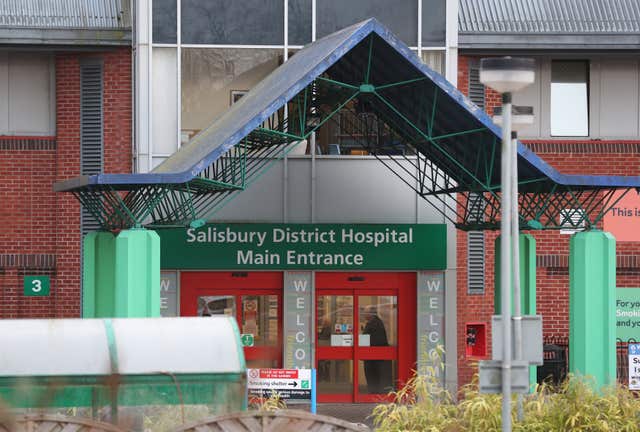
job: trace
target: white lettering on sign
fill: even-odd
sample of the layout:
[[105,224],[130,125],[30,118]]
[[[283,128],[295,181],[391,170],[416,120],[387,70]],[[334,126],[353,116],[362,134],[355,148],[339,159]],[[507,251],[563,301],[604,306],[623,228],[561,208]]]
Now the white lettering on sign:
[[285,330],[286,334],[285,343],[285,354],[284,365],[288,368],[307,368],[311,366],[310,361],[311,339],[310,333],[311,329],[311,313],[310,309],[311,301],[310,282],[311,272],[296,272],[294,273],[285,273]]
[[418,277],[418,303],[417,307],[418,317],[418,373],[423,376],[432,376],[438,378],[437,382],[443,385],[444,370],[442,369],[444,360],[439,358],[440,354],[440,347],[443,343],[444,317],[443,307],[445,303],[444,292],[444,275],[440,273],[419,272]]
[[169,290],[171,287],[171,282],[169,279],[161,278],[160,283],[161,287],[161,291],[169,291]]
[[41,291],[42,289],[42,284],[41,280],[37,279],[36,279],[32,281],[32,291],[36,293]]
[[286,250],[286,265],[324,265],[328,266],[361,265],[364,263],[364,259],[363,255],[359,254],[324,253],[306,252],[298,252],[295,250]]
[[427,280],[426,283],[429,291],[440,291],[440,282],[442,282],[438,279],[436,280]]
[[386,228],[384,231],[368,232],[361,232],[350,228],[341,230],[341,238],[343,243],[372,244],[376,249],[379,245],[392,243],[401,244],[409,244],[413,243],[413,229],[409,228],[407,231],[400,231],[393,229]]
[[294,287],[296,292],[301,292],[299,291],[305,292],[307,287],[307,281],[306,279],[304,280],[295,280],[293,281]]
[[280,264],[280,255],[277,253],[273,253],[268,250],[263,251],[259,251],[247,250],[246,251],[240,250],[237,251],[237,264],[254,265],[276,264]]
[[197,230],[193,228],[187,229],[187,243],[237,243],[256,244],[257,248],[263,246],[267,236],[267,233],[262,231],[235,231],[230,227],[220,230],[216,227],[209,226],[204,229]]
[[[299,244],[336,244],[340,242],[346,244],[369,244],[376,248],[385,244],[414,244],[413,227],[401,229],[391,228],[381,228],[375,231],[360,231],[355,228],[341,228],[339,238],[335,229],[324,230],[320,227],[305,229],[286,227],[286,228],[272,228],[270,241],[274,243]],[[229,226],[225,227],[208,226],[200,229],[190,228],[186,230],[186,243],[210,243],[245,244],[260,247],[264,246],[268,239],[268,231],[248,231],[234,228]]]

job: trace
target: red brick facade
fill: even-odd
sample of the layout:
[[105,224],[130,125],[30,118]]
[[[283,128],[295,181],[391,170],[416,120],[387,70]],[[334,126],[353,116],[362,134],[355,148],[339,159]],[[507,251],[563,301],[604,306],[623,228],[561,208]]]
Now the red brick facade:
[[[543,159],[561,172],[567,174],[617,175],[640,175],[640,141],[560,140],[533,140],[524,142]],[[568,269],[569,237],[556,231],[530,232],[536,239],[537,266],[536,271],[537,299],[537,312],[543,316],[544,336],[568,336],[569,326],[569,273]],[[467,233],[459,231],[457,237],[457,289],[458,295],[457,318],[459,385],[468,383],[477,370],[473,365],[478,360],[465,357],[465,322],[486,322],[489,330],[494,298],[494,244],[497,232],[485,232],[485,293],[481,295],[471,295],[467,293]],[[640,287],[640,243],[630,242],[618,242],[616,246],[618,259],[616,283],[618,287]],[[467,95],[469,84],[468,71],[469,57],[461,56],[459,61],[458,80],[460,90]],[[493,108],[500,105],[500,95],[488,88],[485,93],[486,112],[492,114]]]
[[[131,172],[132,149],[131,54],[129,47],[106,52],[57,54],[55,63],[56,89],[56,137],[24,137],[0,136],[0,193],[3,203],[0,213],[3,226],[0,238],[0,318],[41,317],[80,317],[80,244],[80,207],[73,195],[53,193],[53,183],[80,175],[80,59],[88,56],[101,58],[103,63],[104,169],[109,172]],[[46,274],[51,276],[51,291],[48,297],[24,297],[23,292],[23,278],[25,274],[41,275]]]

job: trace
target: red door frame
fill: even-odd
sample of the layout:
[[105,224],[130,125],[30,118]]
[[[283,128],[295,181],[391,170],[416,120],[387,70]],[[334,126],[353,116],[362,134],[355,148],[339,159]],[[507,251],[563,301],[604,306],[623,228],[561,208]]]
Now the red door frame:
[[[360,358],[375,359],[386,359],[391,356],[397,359],[397,385],[400,386],[408,380],[416,366],[416,273],[384,273],[374,272],[352,273],[341,273],[317,272],[316,277],[316,306],[320,295],[354,295],[354,301],[354,324],[353,347],[321,347],[316,343],[316,368],[318,359],[353,359],[353,392],[349,395],[318,395],[318,402],[369,402],[378,401],[383,398],[379,395],[358,394],[358,378],[359,362]],[[396,295],[398,304],[397,319],[397,328],[398,334],[397,347],[358,347],[359,326],[358,321],[358,295]]]
[[236,297],[236,320],[239,326],[242,321],[242,306],[241,297],[247,295],[278,295],[278,341],[277,346],[244,347],[245,356],[246,360],[261,359],[270,359],[277,360],[277,367],[282,367],[283,317],[282,299],[283,285],[283,274],[279,272],[212,272],[186,271],[181,273],[180,288],[180,316],[197,316],[197,297],[207,295],[227,295]]

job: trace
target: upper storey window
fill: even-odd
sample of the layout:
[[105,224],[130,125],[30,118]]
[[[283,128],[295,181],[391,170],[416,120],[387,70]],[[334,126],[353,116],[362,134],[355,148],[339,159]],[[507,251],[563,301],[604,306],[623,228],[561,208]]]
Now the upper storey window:
[[52,57],[48,54],[31,52],[0,51],[0,135],[39,136],[55,135],[54,65]]
[[582,60],[560,61],[551,61],[551,99],[550,120],[551,136],[559,136],[576,137],[589,135],[589,108],[588,85],[588,61]]

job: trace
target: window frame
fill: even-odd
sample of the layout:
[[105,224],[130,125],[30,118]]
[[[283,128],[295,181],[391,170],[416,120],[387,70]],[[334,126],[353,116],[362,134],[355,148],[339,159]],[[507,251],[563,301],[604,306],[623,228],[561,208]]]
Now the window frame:
[[[591,80],[591,75],[590,71],[592,59],[588,58],[553,58],[549,60],[549,80],[545,87],[548,91],[548,115],[548,128],[548,136],[553,139],[560,138],[584,139],[590,137],[592,133],[591,121],[592,103],[592,99],[590,94],[592,85]],[[572,134],[554,134],[553,125],[553,96],[552,98],[554,81],[553,78],[553,69],[554,63],[561,63],[583,63],[585,68],[585,88],[586,106],[586,134],[570,133]]]

